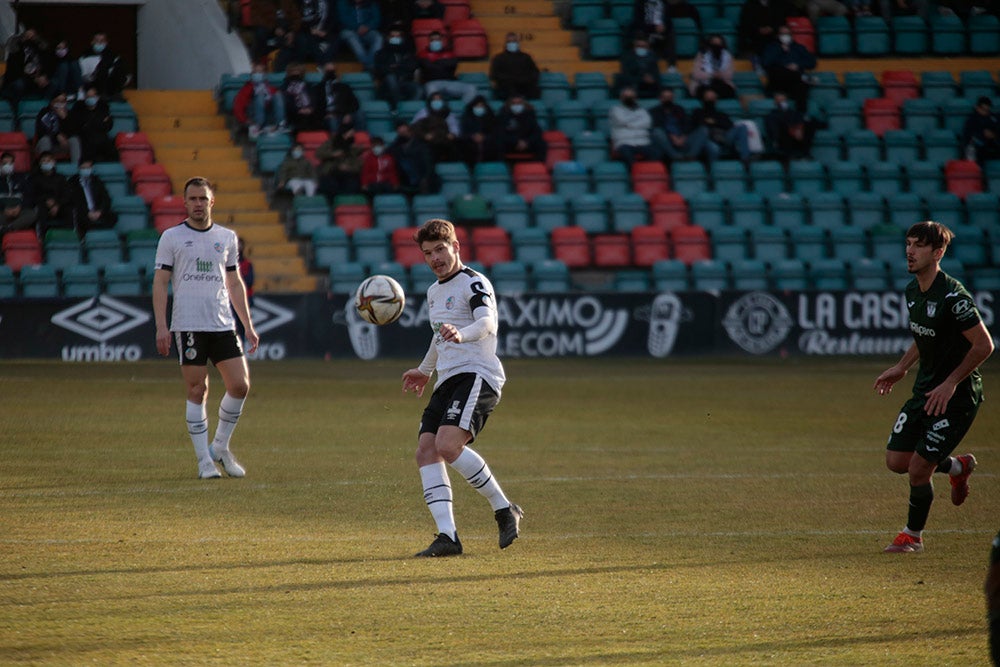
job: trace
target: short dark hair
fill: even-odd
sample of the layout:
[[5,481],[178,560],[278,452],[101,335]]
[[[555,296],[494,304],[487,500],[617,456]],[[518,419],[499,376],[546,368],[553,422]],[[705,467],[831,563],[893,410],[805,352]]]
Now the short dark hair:
[[428,220],[422,225],[414,236],[414,240],[420,245],[427,241],[443,241],[451,243],[457,240],[454,224],[447,220],[438,218],[434,218]]
[[193,186],[206,188],[209,192],[214,194],[214,188],[208,179],[203,177],[191,177],[184,183],[183,194],[186,198],[186,194],[189,187]]
[[933,249],[946,248],[954,238],[954,233],[946,226],[940,223],[933,221],[924,221],[913,224],[907,231],[906,238],[914,238],[918,243],[930,245]]

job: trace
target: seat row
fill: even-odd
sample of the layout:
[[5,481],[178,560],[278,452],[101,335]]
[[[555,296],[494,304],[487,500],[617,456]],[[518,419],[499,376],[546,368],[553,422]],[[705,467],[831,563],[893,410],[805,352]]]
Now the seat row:
[[[474,261],[466,261],[465,264],[488,275],[497,293],[507,295],[529,291],[546,292],[564,292],[572,289],[571,276],[568,266],[557,260],[545,259],[530,262],[512,260],[495,263],[488,268]],[[371,274],[384,274],[395,278],[408,293],[422,293],[437,279],[426,264],[418,264],[408,267],[398,262],[390,260],[367,263],[359,262],[341,262],[330,265],[328,272],[329,290],[334,293],[353,293],[362,280]]]
[[45,262],[25,266],[16,272],[11,266],[0,264],[0,299],[25,298],[90,297],[105,294],[112,296],[140,296],[151,293],[149,288],[152,274],[136,263],[121,263],[109,264],[101,268],[93,264],[80,264],[58,267]]
[[159,233],[153,229],[132,230],[123,240],[115,230],[90,230],[81,241],[74,230],[49,229],[43,242],[39,241],[33,229],[7,232],[0,243],[4,257],[4,265],[14,271],[20,271],[23,267],[44,263],[58,270],[84,264],[101,269],[113,264],[128,262],[141,267],[151,272],[154,265]]

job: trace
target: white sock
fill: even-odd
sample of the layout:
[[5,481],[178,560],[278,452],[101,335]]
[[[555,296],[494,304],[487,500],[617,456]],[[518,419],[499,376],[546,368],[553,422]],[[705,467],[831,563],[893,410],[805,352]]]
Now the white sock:
[[465,447],[460,455],[451,465],[457,471],[482,495],[488,499],[494,511],[509,507],[510,503],[504,494],[500,486],[493,476],[488,465],[482,457],[469,447]]
[[219,420],[213,443],[215,446],[216,450],[228,450],[230,439],[233,432],[241,415],[242,409],[246,399],[244,398],[236,398],[226,393],[222,398],[219,409]]
[[443,533],[455,540],[457,530],[453,514],[453,497],[446,466],[443,462],[440,462],[420,467],[419,471],[423,487],[424,498],[436,524],[438,533]]
[[910,529],[907,527],[903,529],[903,532],[913,537],[918,538],[922,538],[922,531],[915,531]]
[[202,404],[197,404],[187,400],[186,405],[186,418],[188,431],[193,444],[196,455],[199,461],[209,460],[210,458],[208,447],[208,425],[206,407]]

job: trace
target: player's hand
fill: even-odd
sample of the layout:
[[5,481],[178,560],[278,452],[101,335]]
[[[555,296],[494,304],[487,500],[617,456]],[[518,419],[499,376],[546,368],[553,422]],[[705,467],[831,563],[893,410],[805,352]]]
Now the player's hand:
[[462,343],[462,336],[457,327],[450,323],[446,323],[441,325],[439,330],[439,334],[444,341],[458,343]]
[[894,366],[879,375],[874,384],[874,390],[880,395],[886,395],[891,392],[892,386],[906,375],[906,371]]
[[256,331],[252,327],[244,331],[247,348],[247,353],[250,354],[254,353],[257,349],[259,344],[259,337]]
[[955,392],[956,385],[946,380],[926,394],[927,398],[924,408],[926,413],[931,416],[938,416],[944,414],[947,408],[948,403]]
[[156,343],[157,351],[163,356],[168,356],[170,351],[171,343],[171,335],[168,329],[156,329]]
[[402,389],[404,393],[412,391],[419,397],[421,397],[430,378],[430,376],[424,374],[418,369],[415,368],[405,371],[402,377],[403,384]]

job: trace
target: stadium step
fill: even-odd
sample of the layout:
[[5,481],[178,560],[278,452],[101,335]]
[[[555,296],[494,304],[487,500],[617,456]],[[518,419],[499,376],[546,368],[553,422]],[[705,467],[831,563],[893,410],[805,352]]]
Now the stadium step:
[[143,126],[146,131],[163,130],[227,130],[225,118],[218,116],[209,117],[195,116],[165,116],[146,116],[143,121]]

